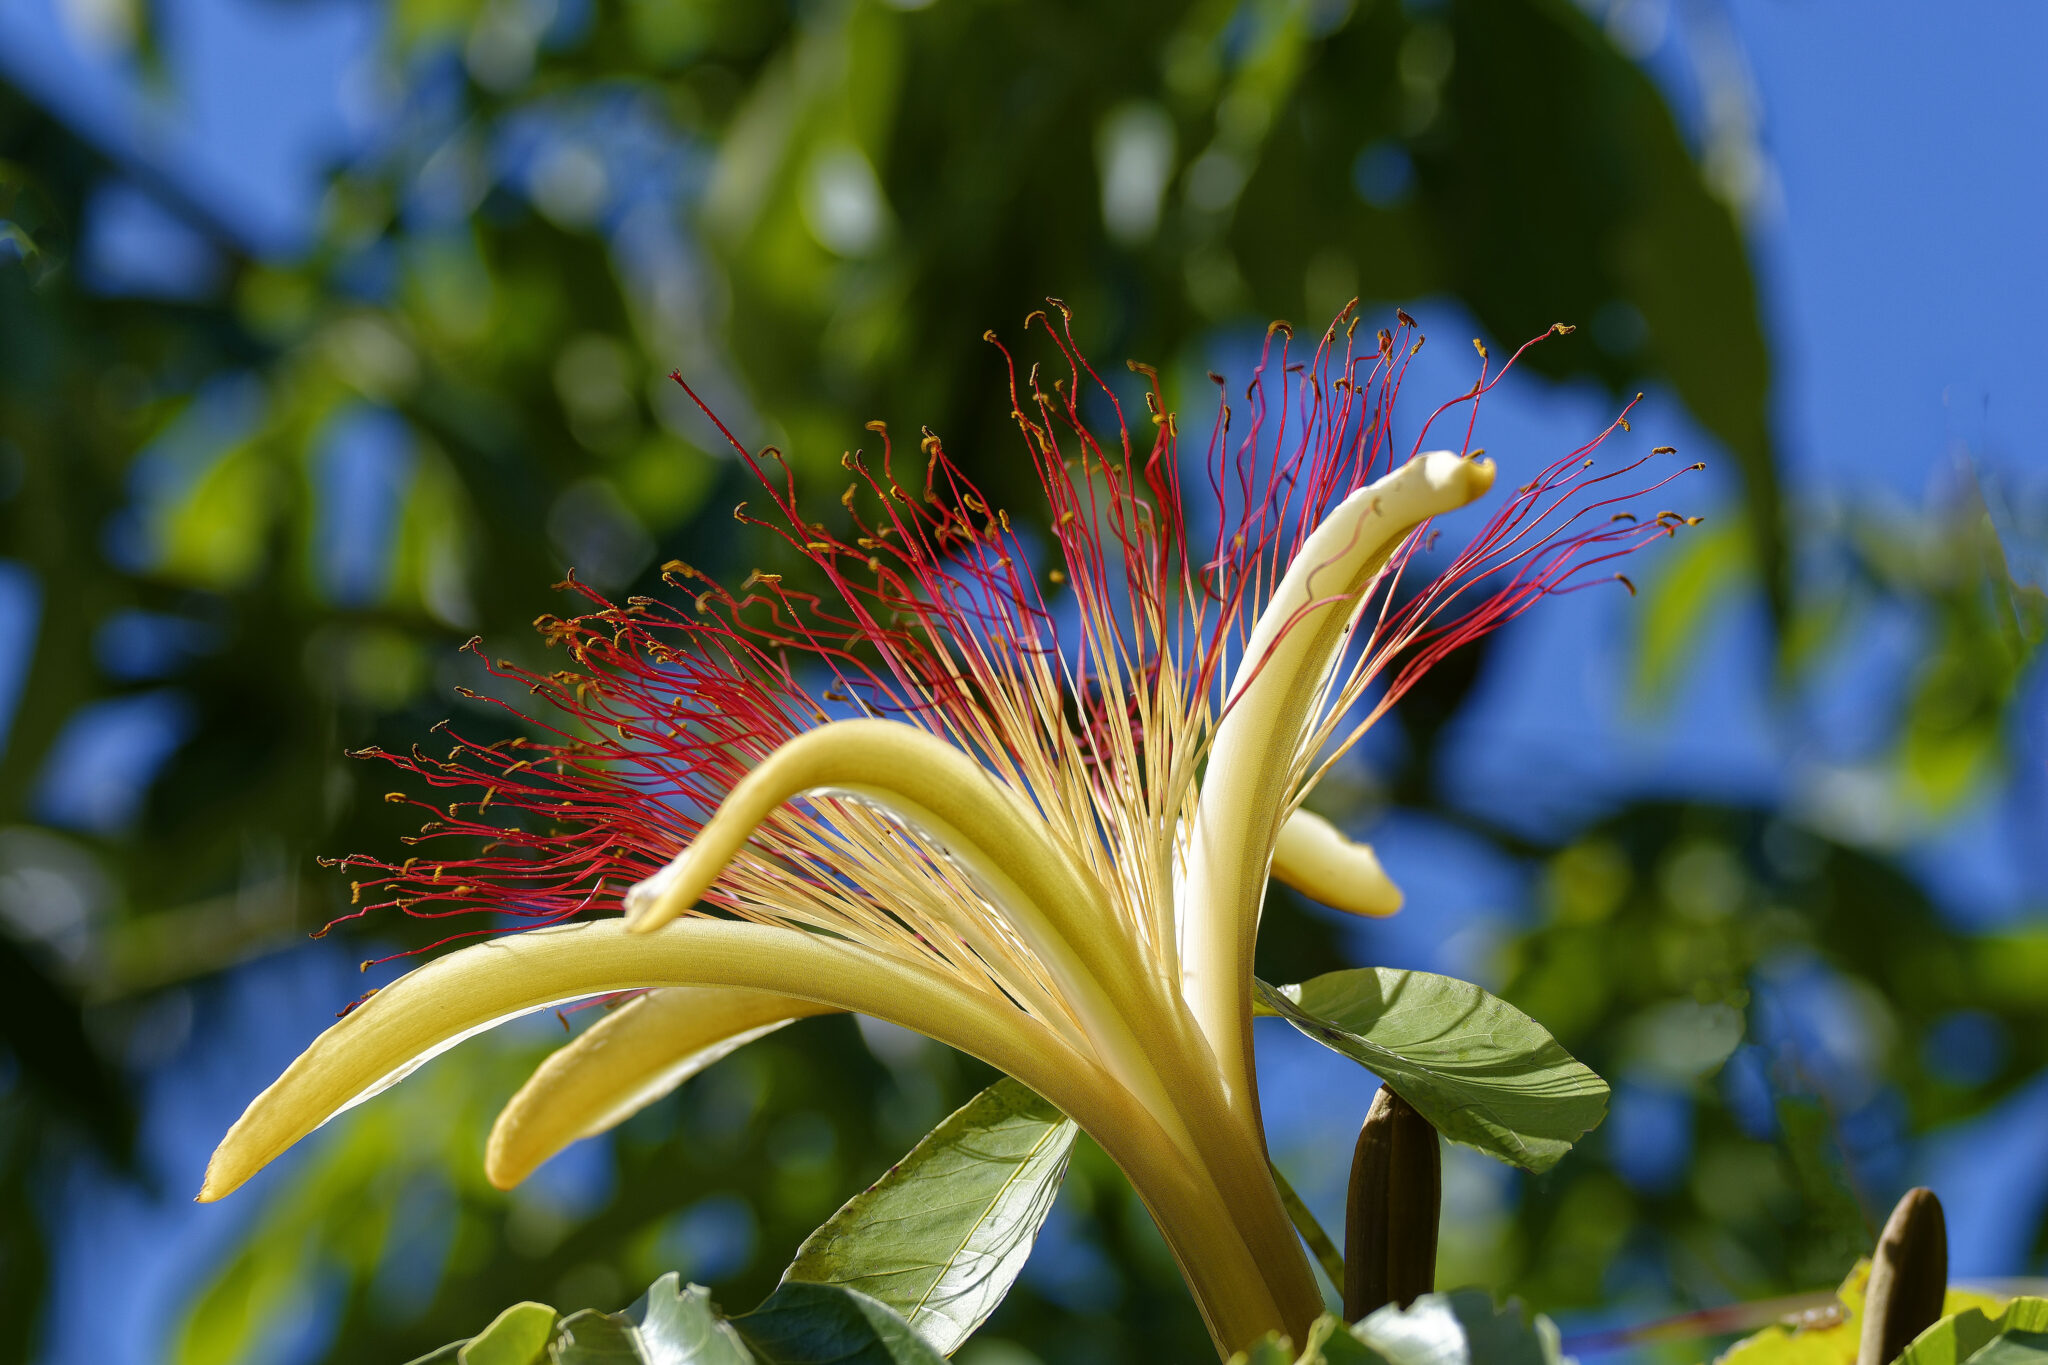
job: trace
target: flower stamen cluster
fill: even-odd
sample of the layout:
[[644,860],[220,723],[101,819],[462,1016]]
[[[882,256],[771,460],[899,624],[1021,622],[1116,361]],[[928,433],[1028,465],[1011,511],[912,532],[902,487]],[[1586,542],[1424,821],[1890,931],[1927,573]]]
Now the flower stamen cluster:
[[[1006,359],[1010,408],[1045,502],[1043,518],[1012,519],[927,431],[909,462],[878,423],[879,455],[846,454],[842,516],[808,519],[787,460],[726,435],[765,489],[772,515],[735,514],[780,538],[785,565],[730,588],[680,562],[663,571],[678,596],[611,602],[569,577],[587,610],[537,623],[568,666],[548,674],[478,655],[518,736],[484,743],[452,728],[448,757],[368,751],[420,779],[434,798],[393,794],[430,815],[405,860],[350,856],[358,917],[383,908],[430,920],[493,917],[450,938],[532,928],[438,959],[377,995],[326,1034],[241,1120],[209,1170],[206,1198],[224,1193],[318,1122],[498,1017],[570,999],[652,990],[599,1023],[607,1048],[571,1044],[514,1099],[492,1140],[492,1178],[515,1181],[563,1142],[606,1127],[749,1037],[824,1009],[876,1014],[983,1057],[1063,1107],[1118,1160],[1161,1225],[1222,1348],[1308,1324],[1319,1297],[1266,1165],[1251,1053],[1251,957],[1269,873],[1346,910],[1390,914],[1401,898],[1371,853],[1300,807],[1319,776],[1436,661],[1549,596],[1604,580],[1604,565],[1675,527],[1620,511],[1651,455],[1597,473],[1596,451],[1628,418],[1519,487],[1466,547],[1434,572],[1432,519],[1485,495],[1495,467],[1469,448],[1478,404],[1514,362],[1491,371],[1398,440],[1395,400],[1420,341],[1409,319],[1360,345],[1349,309],[1297,363],[1291,330],[1275,324],[1239,409],[1223,397],[1204,455],[1188,459],[1157,374],[1138,365],[1150,433],[1141,440],[1056,307],[1026,320],[1053,348],[1056,372]],[[1431,429],[1463,418],[1459,449],[1422,452]]]

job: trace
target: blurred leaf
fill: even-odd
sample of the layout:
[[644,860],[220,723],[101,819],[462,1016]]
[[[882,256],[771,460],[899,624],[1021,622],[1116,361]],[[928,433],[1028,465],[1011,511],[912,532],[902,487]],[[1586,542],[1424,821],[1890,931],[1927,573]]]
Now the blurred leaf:
[[998,1305],[1021,1270],[1063,1180],[1077,1127],[1056,1108],[1013,1079],[1003,1078],[946,1119],[869,1189],[854,1197],[801,1245],[784,1281],[845,1285],[871,1295],[900,1313],[942,1354],[953,1353]]
[[1258,1012],[1279,1015],[1310,1037],[1366,1066],[1425,1116],[1444,1136],[1534,1172],[1547,1171],[1605,1115],[1608,1085],[1575,1059],[1536,1021],[1476,985],[1429,973],[1368,967],[1330,973],[1301,984],[1277,987],[1255,983]]
[[0,1044],[8,1048],[32,1084],[52,1102],[82,1124],[105,1153],[119,1163],[127,1163],[131,1154],[133,1118],[123,1081],[92,1044],[86,1032],[78,1001],[52,979],[4,926],[0,924]]
[[1465,302],[1501,344],[1515,345],[1559,321],[1581,325],[1579,337],[1538,347],[1523,362],[1554,376],[1593,373],[1619,392],[1661,378],[1734,457],[1742,474],[1751,536],[1775,602],[1784,605],[1786,563],[1770,416],[1771,359],[1741,225],[1689,148],[1653,79],[1602,31],[1597,19],[1566,0],[1464,0],[1426,10],[1368,7],[1301,55],[1299,84],[1267,107],[1276,114],[1230,231],[1256,309],[1290,316],[1307,301],[1317,327],[1326,315],[1317,276],[1340,280],[1363,298],[1408,299],[1445,292]]
[[1731,590],[1743,584],[1751,562],[1748,531],[1743,525],[1725,522],[1692,532],[1664,550],[1644,586],[1633,686],[1639,705],[1663,699],[1693,659],[1713,610],[1725,600]]
[[[1503,5],[1466,0],[1449,7],[1454,50],[1444,98],[1455,136],[1422,139],[1417,168],[1434,228],[1448,239],[1451,283],[1505,343],[1533,336],[1555,320],[1592,325],[1610,382],[1651,372],[1666,378],[1692,413],[1734,455],[1743,479],[1751,538],[1772,601],[1783,611],[1788,587],[1775,448],[1770,429],[1771,359],[1740,225],[1730,204],[1711,187],[1649,74],[1622,54],[1586,11],[1564,0]],[[1544,346],[1530,356],[1536,366],[1557,373],[1589,364],[1593,357]]]
[[1277,1332],[1270,1332],[1248,1350],[1234,1352],[1229,1359],[1229,1365],[1294,1365],[1295,1357],[1288,1340]]

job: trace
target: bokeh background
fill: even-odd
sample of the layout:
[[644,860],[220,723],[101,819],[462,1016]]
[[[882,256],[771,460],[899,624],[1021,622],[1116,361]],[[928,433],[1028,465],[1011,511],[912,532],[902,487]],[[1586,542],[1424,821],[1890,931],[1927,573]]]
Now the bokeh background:
[[[730,518],[747,480],[663,375],[679,367],[747,441],[786,448],[827,508],[867,419],[932,429],[1016,510],[1032,506],[985,328],[1013,337],[1047,294],[1066,298],[1095,357],[1158,364],[1199,450],[1219,370],[1241,385],[1272,317],[1316,330],[1354,295],[1370,328],[1404,305],[1431,336],[1408,390],[1424,406],[1470,386],[1473,335],[1501,350],[1559,320],[1579,324],[1488,400],[1478,439],[1514,473],[1576,446],[1640,389],[1635,435],[1710,466],[1670,495],[1706,525],[1631,565],[1638,587],[1556,599],[1432,676],[1317,800],[1381,850],[1410,907],[1387,923],[1352,923],[1275,890],[1260,968],[1272,980],[1372,962],[1471,976],[1531,1011],[1617,1086],[1609,1121],[1549,1177],[1528,1180],[1463,1152],[1448,1157],[1443,1278],[1516,1292],[1578,1332],[1834,1282],[1901,1188],[1930,1181],[1946,1200],[1959,1275],[2039,1273],[2048,1241],[2048,691],[2039,659],[2048,550],[2048,388],[2039,379],[2048,9],[2014,0],[1861,8],[1815,0],[931,0],[4,0],[0,28],[0,1358],[59,1363],[397,1362],[470,1332],[517,1298],[616,1309],[668,1268],[751,1305],[804,1233],[988,1078],[978,1065],[886,1027],[815,1019],[752,1046],[506,1197],[482,1182],[480,1144],[491,1115],[565,1026],[550,1015],[478,1040],[329,1127],[223,1206],[192,1205],[206,1152],[247,1100],[366,984],[356,963],[425,941],[402,921],[307,937],[349,899],[316,855],[395,846],[384,780],[341,750],[426,741],[437,719],[499,725],[459,696],[470,634],[525,660],[565,567],[614,594],[649,590],[667,557],[738,576],[773,553]],[[1100,1154],[1086,1146],[1019,1289],[963,1357],[972,1365],[1204,1359],[1207,1347],[1161,1243]],[[1277,1158],[1330,1223],[1371,1081],[1279,1027],[1259,1045]]]

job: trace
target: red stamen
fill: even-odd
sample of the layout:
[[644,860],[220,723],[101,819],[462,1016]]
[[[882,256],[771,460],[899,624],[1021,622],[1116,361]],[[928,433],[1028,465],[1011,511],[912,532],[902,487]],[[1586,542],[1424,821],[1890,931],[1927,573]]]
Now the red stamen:
[[[484,745],[447,726],[448,757],[361,751],[407,771],[449,804],[393,792],[428,818],[411,844],[436,853],[395,862],[359,854],[331,862],[356,874],[351,909],[332,924],[391,909],[422,920],[505,915],[531,929],[614,908],[627,886],[653,875],[692,838],[736,782],[779,745],[837,715],[877,715],[919,726],[954,743],[1021,788],[1027,769],[1077,774],[1099,810],[1121,808],[1165,782],[1174,745],[1202,745],[1251,621],[1308,535],[1335,504],[1395,465],[1394,405],[1420,336],[1406,313],[1358,352],[1348,306],[1301,362],[1289,327],[1274,325],[1244,393],[1247,427],[1232,445],[1234,411],[1223,393],[1202,466],[1214,529],[1186,501],[1177,428],[1153,371],[1137,364],[1153,437],[1139,449],[1116,394],[1081,353],[1063,304],[1033,316],[1066,372],[1047,392],[1034,365],[1023,378],[1000,340],[1013,416],[1045,497],[1050,562],[1036,566],[1008,517],[926,431],[917,491],[903,487],[889,430],[878,422],[879,467],[851,452],[842,529],[803,518],[791,464],[774,448],[751,451],[673,374],[760,481],[773,514],[734,513],[807,559],[823,588],[807,592],[759,571],[731,590],[678,561],[663,568],[677,598],[634,597],[616,606],[570,575],[558,588],[583,600],[582,614],[540,617],[535,627],[574,667],[545,675],[475,652],[498,687],[469,695],[515,716],[527,735]],[[1438,533],[1421,527],[1399,549],[1359,612],[1365,674],[1387,680],[1358,729],[1376,719],[1443,656],[1551,596],[1622,576],[1594,570],[1677,528],[1675,513],[1640,522],[1616,506],[1677,476],[1625,493],[1613,491],[1651,457],[1593,474],[1592,452],[1626,423],[1628,408],[1599,436],[1521,485],[1444,572],[1395,606],[1400,582]],[[761,856],[791,886],[856,895],[827,855],[841,836],[800,802],[772,816],[755,840]],[[1416,436],[1412,454],[1438,419],[1467,403],[1461,449],[1469,449],[1478,407],[1528,347],[1492,371],[1484,352],[1474,388],[1435,409]],[[773,915],[723,879],[705,898],[712,913]],[[1084,384],[1107,400],[1118,427],[1106,442],[1081,417]],[[505,929],[464,928],[412,953]],[[539,704],[507,701],[517,687]]]

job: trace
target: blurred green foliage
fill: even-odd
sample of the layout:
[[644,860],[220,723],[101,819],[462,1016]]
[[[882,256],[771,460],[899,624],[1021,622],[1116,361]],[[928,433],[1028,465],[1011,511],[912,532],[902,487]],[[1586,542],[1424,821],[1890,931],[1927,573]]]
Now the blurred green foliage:
[[[1933,816],[1997,779],[2014,697],[2042,636],[2041,595],[2011,583],[1979,504],[1905,527],[1858,513],[1787,548],[1768,421],[1772,371],[1740,228],[1649,79],[1567,0],[1348,5],[1341,0],[767,5],[630,0],[592,7],[396,0],[386,60],[400,97],[387,138],[333,171],[314,243],[296,260],[256,259],[210,211],[145,176],[225,262],[218,286],[174,302],[94,293],[76,264],[94,190],[130,175],[21,95],[0,87],[0,539],[41,586],[33,656],[0,765],[7,876],[53,876],[76,893],[74,920],[47,933],[11,909],[2,926],[11,1000],[48,999],[7,1031],[20,1078],[0,1098],[0,1277],[25,1298],[41,1293],[31,1185],[86,1132],[119,1154],[127,1131],[118,1054],[137,1000],[285,946],[345,907],[347,892],[312,856],[392,845],[400,830],[343,748],[411,745],[452,710],[480,737],[504,720],[452,695],[462,638],[537,660],[527,627],[565,567],[622,594],[671,554],[731,574],[768,552],[728,516],[747,489],[712,431],[662,376],[679,368],[749,443],[772,439],[823,480],[869,418],[936,429],[998,494],[1022,488],[994,353],[977,339],[1061,295],[1095,357],[1196,369],[1216,329],[1283,316],[1316,328],[1347,300],[1455,296],[1504,344],[1563,320],[1589,326],[1531,363],[1623,391],[1665,383],[1739,465],[1746,514],[1647,577],[1640,675],[1648,705],[1680,675],[1710,613],[1758,586],[1779,606],[1791,672],[1812,664],[1874,603],[1903,604],[1934,625],[1885,777]],[[1738,1125],[1699,1032],[1736,1048],[1756,1025],[1753,973],[1794,953],[1826,963],[1867,1003],[1914,1130],[1983,1109],[2038,1068],[2048,940],[1970,941],[1883,861],[1762,812],[1695,803],[1628,808],[1557,850],[1486,831],[1504,852],[1544,871],[1545,918],[1508,950],[1507,994],[1606,1075],[1647,1068],[1694,1101],[1695,1157],[1675,1189],[1645,1195],[1591,1151],[1530,1185],[1498,1242],[1445,1254],[1451,1282],[1479,1273],[1551,1310],[1611,1298],[1615,1266],[1649,1259],[1700,1300],[1828,1281],[1878,1192],[1847,1189],[1838,1128],[1796,1081],[1769,1136]],[[476,1159],[490,1114],[537,1056],[538,1040],[482,1041],[339,1124],[265,1193],[246,1240],[194,1299],[174,1359],[243,1360],[323,1286],[342,1286],[334,1360],[400,1360],[463,1334],[518,1297],[612,1309],[666,1268],[677,1217],[722,1194],[750,1208],[760,1253],[719,1283],[749,1303],[803,1234],[990,1076],[930,1048],[882,1061],[846,1020],[815,1020],[748,1048],[623,1129],[610,1151],[617,1193],[572,1215],[485,1186]],[[1080,1144],[1056,1236],[1097,1259],[1082,1293],[1024,1285],[989,1328],[1048,1360],[1199,1359],[1207,1348],[1162,1243],[1098,1149]],[[65,728],[101,702],[168,695],[187,708],[188,729],[133,819],[52,827],[36,797]],[[1446,816],[1432,778],[1437,741],[1483,663],[1475,650],[1403,702],[1408,757],[1387,779],[1394,802]],[[2013,1041],[1996,1073],[1965,1080],[1930,1069],[1917,1039],[1959,1009],[1983,1012]],[[1276,893],[1261,974],[1302,980],[1340,962],[1330,925]],[[389,512],[364,513],[335,492],[336,441],[381,422],[399,471]],[[108,666],[105,631],[134,611],[188,626],[203,643],[146,677]],[[33,1315],[0,1314],[0,1358],[28,1354]],[[1793,549],[1834,566],[1793,592]],[[375,566],[360,583],[335,568],[350,545]],[[427,1302],[393,1291],[421,1255]]]
[[[1843,1163],[1845,1147],[1867,1169],[1884,1136],[1853,1110],[1874,1096],[1880,1077],[1902,1096],[1901,1130],[1924,1131],[1971,1113],[2047,1065],[2048,977],[2033,975],[2015,990],[1987,990],[1986,961],[2023,943],[2048,943],[2038,931],[1998,945],[1958,937],[1908,878],[1876,859],[1798,829],[1769,814],[1697,804],[1641,806],[1595,826],[1543,864],[1543,923],[1508,950],[1509,997],[1553,1028],[1566,1047],[1615,1082],[1679,1096],[1696,1107],[1690,1160],[1662,1188],[1632,1189],[1611,1170],[1571,1162],[1529,1190],[1512,1256],[1512,1279],[1540,1303],[1597,1302],[1611,1256],[1624,1245],[1656,1246],[1666,1274],[1702,1301],[1824,1284],[1869,1247],[1897,1189],[1863,1187]],[[1807,1040],[1767,1056],[1758,1043],[1786,1030],[1799,995],[1828,991],[1847,999],[1871,1054],[1870,1075],[1844,1094],[1826,1050]],[[1927,1046],[1941,1020],[1963,1011],[1989,1022],[2006,1044],[1987,1070],[1974,1072]],[[1769,1086],[1731,1098],[1731,1070]]]

